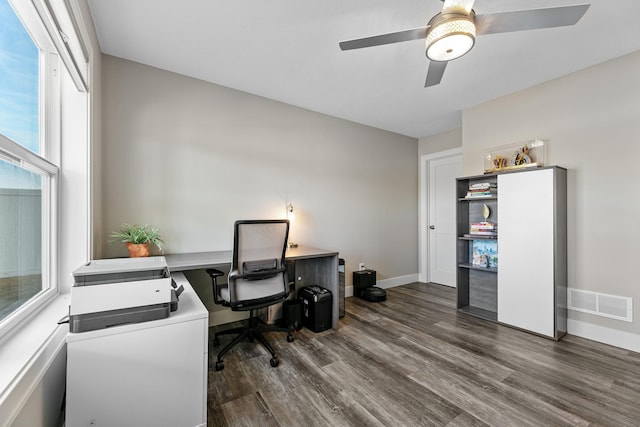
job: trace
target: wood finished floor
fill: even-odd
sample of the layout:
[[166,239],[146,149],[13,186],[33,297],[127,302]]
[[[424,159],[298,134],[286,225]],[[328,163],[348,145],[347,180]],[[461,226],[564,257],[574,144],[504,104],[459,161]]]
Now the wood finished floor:
[[[389,289],[387,302],[370,303],[354,298],[347,299],[345,317],[341,319],[339,329],[316,333],[304,329],[297,333],[294,343],[287,343],[284,332],[269,335],[281,359],[279,368],[270,368],[268,354],[256,344],[243,343],[225,356],[225,370],[217,372],[210,368],[208,380],[208,426],[217,426],[541,426],[640,426],[640,354],[571,336],[556,342],[458,313],[454,310],[455,289],[432,284],[417,283]],[[216,348],[210,347],[210,367],[215,360]],[[222,346],[231,338],[221,337]]]

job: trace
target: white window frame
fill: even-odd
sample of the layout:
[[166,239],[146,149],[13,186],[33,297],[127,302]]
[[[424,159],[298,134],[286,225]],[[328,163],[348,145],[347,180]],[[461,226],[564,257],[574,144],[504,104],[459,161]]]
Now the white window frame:
[[61,122],[59,60],[54,46],[32,2],[21,0],[8,0],[40,51],[39,66],[39,130],[40,154],[34,153],[0,133],[0,158],[43,176],[42,197],[42,278],[44,289],[0,321],[0,338],[13,330],[34,314],[59,293],[58,272],[59,199],[60,126]]

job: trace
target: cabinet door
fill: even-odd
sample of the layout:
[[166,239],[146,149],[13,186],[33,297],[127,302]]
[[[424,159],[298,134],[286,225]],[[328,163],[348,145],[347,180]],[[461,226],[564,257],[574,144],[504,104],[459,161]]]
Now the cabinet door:
[[203,359],[207,351],[203,339],[207,326],[205,318],[153,327],[153,322],[145,322],[145,328],[120,333],[125,327],[114,327],[108,335],[68,343],[66,427],[101,426],[136,427],[141,426],[167,427],[182,426],[201,426],[206,424],[203,392],[206,388],[206,363]]
[[545,169],[498,176],[498,231],[499,237],[498,252],[499,256],[498,279],[498,321],[544,335],[553,337],[555,328],[554,273],[554,169]]

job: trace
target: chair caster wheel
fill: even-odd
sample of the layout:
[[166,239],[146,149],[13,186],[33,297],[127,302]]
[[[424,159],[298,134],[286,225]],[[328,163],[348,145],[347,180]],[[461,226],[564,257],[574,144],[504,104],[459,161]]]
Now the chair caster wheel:
[[214,338],[213,343],[214,346],[218,346],[220,345],[220,341],[219,338],[215,337],[217,338]]
[[223,361],[216,361],[215,366],[215,371],[220,371],[224,369],[224,365]]
[[294,340],[294,336],[292,334],[288,334],[287,337],[287,342],[293,342]]
[[272,367],[277,367],[279,364],[279,359],[276,357],[274,357],[270,359],[270,363]]

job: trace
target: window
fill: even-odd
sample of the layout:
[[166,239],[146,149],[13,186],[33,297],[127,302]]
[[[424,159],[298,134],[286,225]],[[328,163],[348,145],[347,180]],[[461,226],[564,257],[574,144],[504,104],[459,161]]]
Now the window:
[[[9,0],[0,0],[0,237],[0,331],[0,335],[57,292],[55,276],[56,209],[58,196],[57,138],[53,130],[57,115],[55,98],[57,94],[57,57],[43,35],[42,25],[32,10],[30,15],[19,17]],[[24,14],[25,4],[15,8]]]
[[6,0],[0,0],[0,32],[0,132],[23,146],[37,153],[40,151],[39,136],[39,50]]

